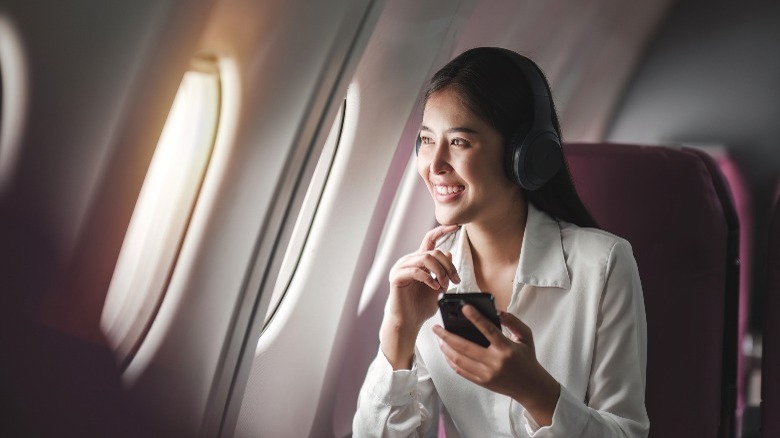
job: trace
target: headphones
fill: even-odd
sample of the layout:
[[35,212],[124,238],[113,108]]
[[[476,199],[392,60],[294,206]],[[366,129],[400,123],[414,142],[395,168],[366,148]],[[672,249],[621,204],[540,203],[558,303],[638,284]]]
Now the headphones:
[[[510,50],[501,48],[489,48],[495,53],[500,53],[518,67],[527,80],[531,88],[533,99],[533,122],[529,130],[520,129],[509,139],[505,149],[505,171],[510,180],[530,191],[537,190],[549,181],[558,171],[563,163],[563,157],[560,139],[553,126],[551,98],[544,80],[536,66],[529,59]],[[420,152],[421,138],[418,132],[416,143],[416,153]]]

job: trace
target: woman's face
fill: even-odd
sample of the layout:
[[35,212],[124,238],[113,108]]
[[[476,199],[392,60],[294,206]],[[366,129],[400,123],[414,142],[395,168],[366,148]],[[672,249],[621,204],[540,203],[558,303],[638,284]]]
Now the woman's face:
[[495,220],[502,221],[522,196],[522,189],[507,178],[503,167],[504,145],[501,134],[471,111],[463,104],[457,91],[449,87],[441,90],[430,96],[425,106],[420,134],[421,142],[417,160],[418,171],[425,182],[434,201],[437,221],[442,224],[465,224],[473,222],[483,222],[487,224]]

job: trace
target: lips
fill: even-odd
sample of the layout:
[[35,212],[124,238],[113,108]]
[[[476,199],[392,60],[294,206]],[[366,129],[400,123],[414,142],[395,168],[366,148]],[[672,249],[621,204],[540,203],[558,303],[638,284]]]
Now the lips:
[[446,185],[438,184],[434,186],[435,193],[442,195],[461,193],[466,188],[461,185]]
[[434,191],[435,199],[439,202],[446,203],[454,200],[461,196],[465,189],[465,186],[456,184],[434,184]]

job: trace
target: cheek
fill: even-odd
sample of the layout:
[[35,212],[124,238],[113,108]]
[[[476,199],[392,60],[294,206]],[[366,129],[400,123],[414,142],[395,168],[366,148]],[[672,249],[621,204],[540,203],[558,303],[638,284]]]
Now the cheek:
[[426,163],[427,162],[425,162],[419,158],[417,158],[416,162],[418,175],[422,178],[424,182],[428,183],[428,167]]
[[484,186],[484,190],[491,192],[513,188],[514,184],[507,178],[502,162],[501,165],[495,165],[495,163],[491,163],[488,165],[481,166],[477,169],[471,169],[471,175],[474,180],[479,181],[480,185]]
[[480,182],[492,184],[500,177],[499,171],[503,172],[503,170],[498,168],[495,164],[494,160],[480,160],[470,163],[463,163],[463,173],[468,175],[470,179]]

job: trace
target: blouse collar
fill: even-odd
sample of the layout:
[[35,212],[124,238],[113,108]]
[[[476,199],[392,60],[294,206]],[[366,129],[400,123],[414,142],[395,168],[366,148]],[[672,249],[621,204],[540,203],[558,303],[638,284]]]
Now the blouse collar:
[[[519,263],[515,276],[515,283],[526,284],[541,287],[553,287],[569,289],[571,284],[563,249],[560,225],[557,220],[528,203],[527,221],[522,243]],[[461,227],[453,244],[453,261],[458,270],[462,282],[456,287],[458,292],[471,292],[479,290],[474,274],[472,254],[465,228]]]

